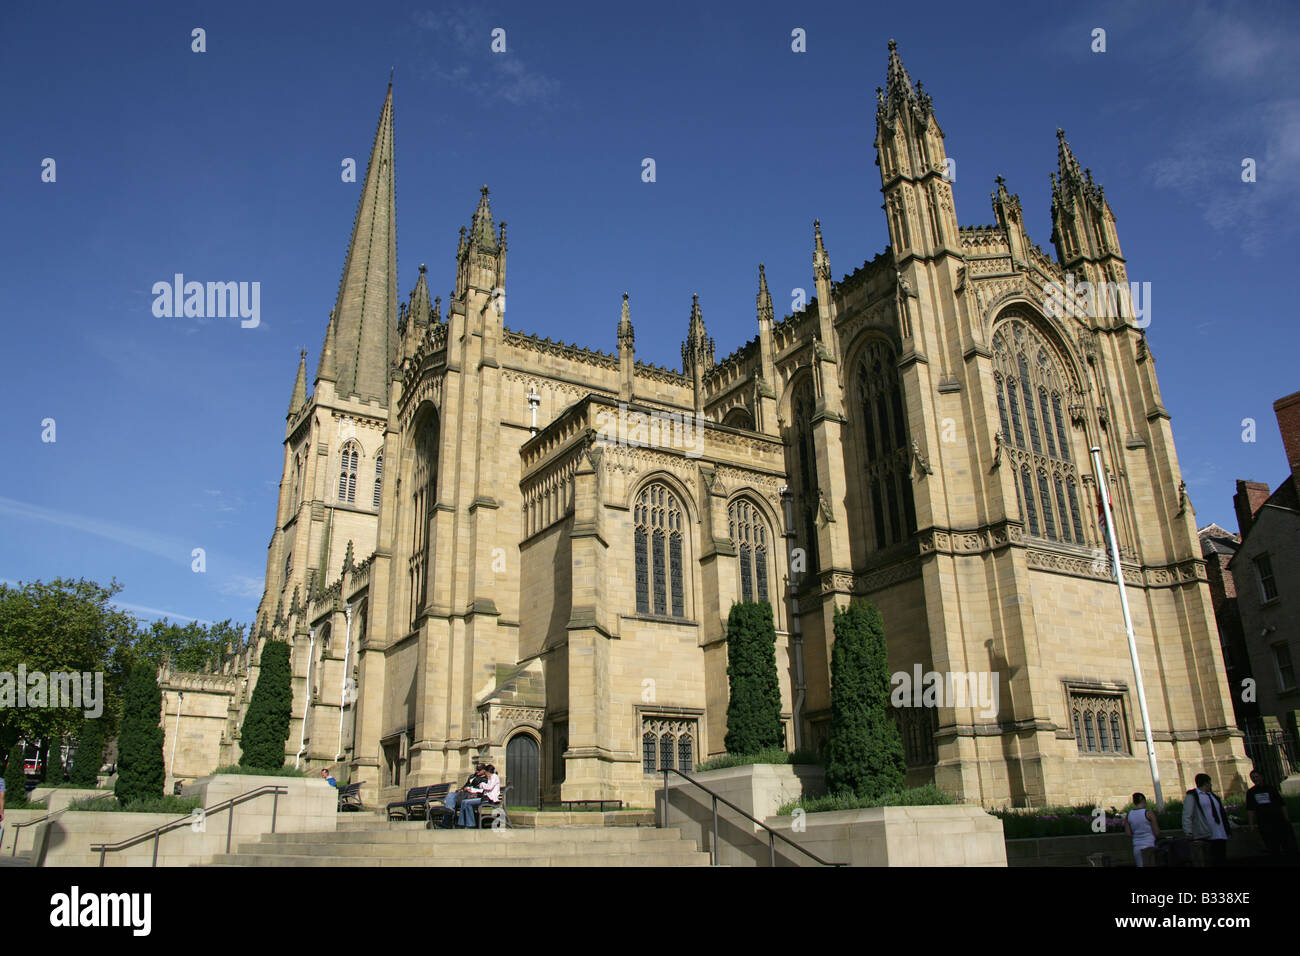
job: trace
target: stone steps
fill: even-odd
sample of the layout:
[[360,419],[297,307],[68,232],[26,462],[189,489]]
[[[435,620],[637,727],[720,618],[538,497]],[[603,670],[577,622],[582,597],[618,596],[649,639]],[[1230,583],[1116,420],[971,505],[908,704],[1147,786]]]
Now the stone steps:
[[367,829],[345,829],[340,831],[264,834],[257,842],[240,845],[234,853],[215,855],[210,865],[229,866],[560,866],[656,867],[709,865],[709,857],[676,828],[614,827],[549,827],[537,829],[477,830],[426,830],[422,823],[379,825]]

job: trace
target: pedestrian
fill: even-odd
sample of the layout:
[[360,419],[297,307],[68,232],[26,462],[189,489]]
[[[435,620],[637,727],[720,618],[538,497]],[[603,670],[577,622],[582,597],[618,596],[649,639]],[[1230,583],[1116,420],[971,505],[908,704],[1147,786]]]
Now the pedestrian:
[[1247,791],[1246,806],[1249,826],[1258,828],[1261,841],[1270,855],[1295,855],[1297,851],[1295,835],[1286,805],[1278,789],[1267,783],[1259,770],[1252,770],[1250,777],[1253,786]]
[[328,768],[322,768],[320,772],[321,777],[332,787],[337,787],[337,780],[329,772]]
[[1156,816],[1146,805],[1146,797],[1140,792],[1135,792],[1132,796],[1133,808],[1124,816],[1124,829],[1126,834],[1131,837],[1135,866],[1140,867],[1152,864],[1154,859],[1154,848],[1160,833]]
[[1194,777],[1196,786],[1185,794],[1182,815],[1182,826],[1184,835],[1193,841],[1195,866],[1219,866],[1224,864],[1231,827],[1221,800],[1212,792],[1210,775],[1201,772]]

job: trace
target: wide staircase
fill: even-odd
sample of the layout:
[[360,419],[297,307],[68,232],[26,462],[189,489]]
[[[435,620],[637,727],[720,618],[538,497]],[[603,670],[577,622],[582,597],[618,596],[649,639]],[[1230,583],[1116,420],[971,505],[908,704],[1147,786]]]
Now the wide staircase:
[[467,830],[428,830],[422,822],[356,821],[337,831],[264,834],[257,842],[240,845],[235,852],[214,857],[211,866],[356,866],[361,867],[545,866],[656,867],[709,865],[710,858],[676,828],[613,826],[553,826],[530,828]]

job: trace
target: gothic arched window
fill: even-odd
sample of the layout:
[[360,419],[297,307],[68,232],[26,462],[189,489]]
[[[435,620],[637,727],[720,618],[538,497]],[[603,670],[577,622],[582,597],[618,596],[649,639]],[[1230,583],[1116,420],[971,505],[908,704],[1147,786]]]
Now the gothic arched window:
[[293,468],[291,484],[291,496],[290,501],[295,511],[299,501],[299,493],[301,484],[303,457],[301,454],[296,454]]
[[675,493],[662,484],[656,483],[647,486],[638,493],[634,509],[634,540],[637,613],[684,618],[683,555],[683,524],[682,509]]
[[868,536],[869,548],[876,550],[898,543],[914,533],[916,524],[914,500],[910,474],[910,441],[908,437],[901,384],[892,347],[882,341],[874,341],[865,348],[856,368],[857,416],[861,421],[859,437],[863,451],[864,513],[870,517]]
[[384,457],[382,448],[376,457],[375,464],[375,475],[373,493],[373,506],[377,509],[380,507]]
[[359,449],[355,441],[349,441],[343,447],[340,457],[340,466],[338,492],[338,498],[339,502],[354,503],[355,499],[358,466],[359,462]]
[[[430,413],[417,430],[414,445],[415,457],[411,488],[413,522],[409,577],[411,600],[411,617],[412,623],[426,603],[431,557],[430,541],[436,502],[437,470],[437,445],[438,429],[435,417]],[[377,476],[375,489],[378,495],[379,480]]]
[[1032,536],[1085,545],[1077,488],[1077,471],[1072,458],[1069,433],[1063,412],[1068,406],[1068,384],[1057,355],[1048,342],[1023,319],[1015,318],[1003,322],[993,336],[994,374],[1003,446],[1012,461],[1018,499],[1026,530]]
[[768,560],[769,552],[767,528],[757,508],[748,501],[741,499],[732,503],[728,510],[730,539],[738,557],[740,572],[741,600],[745,602],[769,602],[768,579]]

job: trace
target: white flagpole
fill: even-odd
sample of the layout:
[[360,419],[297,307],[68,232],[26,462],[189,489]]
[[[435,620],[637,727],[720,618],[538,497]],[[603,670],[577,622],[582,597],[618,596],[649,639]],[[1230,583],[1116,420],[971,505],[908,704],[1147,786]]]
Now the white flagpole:
[[1120,561],[1119,551],[1114,527],[1108,486],[1102,464],[1100,447],[1095,446],[1090,449],[1103,512],[1110,556],[1119,593],[1135,680],[1136,689],[1145,738],[1150,769],[1158,812],[1164,810],[1164,803],[1155,753],[1152,732],[1132,621]]

